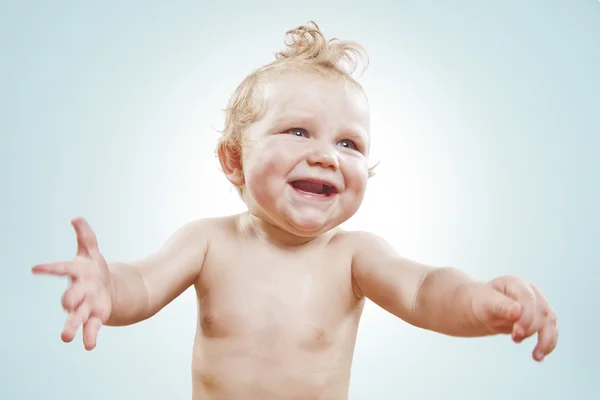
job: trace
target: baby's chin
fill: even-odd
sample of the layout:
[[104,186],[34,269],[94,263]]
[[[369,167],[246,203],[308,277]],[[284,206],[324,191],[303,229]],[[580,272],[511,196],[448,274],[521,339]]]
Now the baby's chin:
[[340,218],[312,218],[306,215],[299,218],[296,216],[286,219],[286,222],[282,228],[286,230],[289,233],[296,236],[306,238],[312,238],[320,235],[338,227],[341,223],[345,222]]

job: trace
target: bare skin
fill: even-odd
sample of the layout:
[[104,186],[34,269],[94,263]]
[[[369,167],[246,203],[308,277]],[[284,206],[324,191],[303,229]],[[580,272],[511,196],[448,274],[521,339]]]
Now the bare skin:
[[[193,399],[347,399],[355,341],[366,294],[379,305],[416,326],[454,336],[479,336],[510,332],[517,342],[538,332],[539,338],[533,357],[539,361],[554,349],[557,337],[556,318],[543,295],[518,278],[504,277],[486,284],[475,282],[457,270],[428,267],[399,257],[380,239],[358,232],[332,231],[301,244],[288,245],[283,243],[277,228],[267,225],[245,214],[190,223],[182,229],[156,254],[135,264],[106,263],[100,253],[95,235],[86,221],[80,218],[73,221],[78,240],[78,253],[74,261],[38,265],[33,268],[34,273],[70,276],[72,284],[63,297],[63,306],[70,313],[61,337],[67,342],[72,341],[78,329],[83,325],[83,341],[87,350],[95,348],[99,327],[130,325],[151,317],[192,284],[198,297],[198,322],[193,351]],[[372,262],[365,264],[365,255],[370,255]],[[375,271],[366,265],[378,265]]]
[[301,246],[286,249],[255,233],[246,214],[222,220],[217,226],[196,286],[199,302],[199,320],[193,355],[194,399],[347,399],[351,363],[357,329],[364,302],[356,296],[352,286],[350,242],[344,232],[330,233]]
[[[347,399],[353,351],[364,299],[357,296],[352,283],[351,262],[352,258],[351,241],[346,231],[332,232],[301,245],[285,246],[269,237],[269,232],[259,232],[247,213],[213,220],[194,222],[174,236],[168,244],[153,256],[136,264],[107,264],[100,254],[94,232],[84,219],[73,220],[79,243],[78,255],[73,262],[44,264],[34,267],[34,272],[71,276],[73,284],[63,297],[63,305],[70,314],[62,335],[64,341],[71,342],[80,324],[84,323],[84,342],[87,350],[95,348],[97,335],[101,325],[114,326],[129,325],[151,317],[187,287],[184,281],[193,282],[198,298],[198,325],[193,350],[193,399]],[[182,247],[198,250],[189,252],[186,257],[174,257]],[[99,279],[105,270],[107,280]]]
[[345,232],[338,227],[355,213],[362,201],[368,176],[369,110],[362,93],[340,81],[305,75],[287,74],[265,88],[265,113],[246,130],[248,139],[241,156],[223,147],[218,150],[225,177],[242,190],[248,212],[239,215],[191,222],[181,228],[159,251],[135,263],[106,263],[92,229],[82,217],[72,221],[77,237],[77,256],[71,261],[33,266],[33,273],[68,276],[72,283],[61,301],[69,314],[61,338],[70,343],[81,326],[86,350],[94,349],[101,326],[127,326],[152,317],[192,285],[198,295],[198,323],[193,352],[193,399],[313,399],[342,400],[348,397],[351,366],[358,325],[366,298],[414,326],[448,335],[469,337],[508,333],[516,343],[535,334],[539,335],[532,357],[539,362],[555,348],[558,336],[556,315],[538,287],[516,276],[502,276],[488,282],[480,282],[453,268],[437,268],[402,258],[381,237],[363,232]]

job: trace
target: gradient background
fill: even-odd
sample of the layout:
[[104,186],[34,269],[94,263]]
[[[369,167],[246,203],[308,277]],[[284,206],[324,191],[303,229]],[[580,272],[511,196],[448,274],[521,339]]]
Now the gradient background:
[[373,112],[373,161],[381,161],[361,211],[346,227],[371,230],[387,237],[405,256],[433,264],[457,266],[483,280],[511,272],[533,280],[546,293],[558,313],[561,334],[557,351],[540,365],[531,359],[535,338],[517,346],[507,337],[456,339],[412,328],[369,303],[360,329],[351,386],[351,399],[600,399],[599,303],[600,161],[594,158],[600,144],[600,3],[596,0],[528,1],[451,1],[293,2],[253,2],[147,1],[3,1],[0,10],[0,169],[0,247],[2,326],[0,333],[0,399],[189,399],[191,350],[196,320],[194,294],[190,289],[153,319],[128,328],[102,328],[96,351],[85,352],[79,335],[69,346],[59,340],[65,316],[59,299],[68,282],[61,278],[32,277],[30,267],[36,263],[73,258],[76,244],[69,220],[79,214],[90,220],[108,260],[130,261],[153,251],[189,219],[235,213],[244,208],[217,167],[213,152],[228,97],[242,78],[282,48],[284,32],[313,18],[327,35],[358,41],[366,45],[372,63],[361,80],[370,96]]

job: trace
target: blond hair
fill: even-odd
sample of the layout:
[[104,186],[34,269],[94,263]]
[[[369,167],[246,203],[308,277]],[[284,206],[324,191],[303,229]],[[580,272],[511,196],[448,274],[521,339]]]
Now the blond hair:
[[[275,54],[275,60],[257,69],[245,77],[235,90],[232,95],[225,110],[225,125],[217,145],[217,155],[220,149],[229,158],[241,160],[241,155],[245,137],[244,133],[248,126],[259,118],[263,109],[263,88],[273,77],[278,72],[290,71],[315,73],[327,77],[338,77],[344,79],[359,90],[363,91],[362,86],[352,77],[362,60],[364,64],[363,71],[367,68],[369,61],[367,53],[361,44],[350,41],[345,41],[335,38],[327,40],[318,26],[314,21],[309,21],[306,25],[302,25],[286,32],[284,39],[285,49]],[[368,171],[371,176],[373,167]],[[237,188],[240,193],[242,188]]]

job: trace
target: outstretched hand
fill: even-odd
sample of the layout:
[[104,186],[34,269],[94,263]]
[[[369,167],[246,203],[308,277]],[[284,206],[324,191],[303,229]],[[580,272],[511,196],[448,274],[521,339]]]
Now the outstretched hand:
[[36,265],[32,269],[33,274],[43,274],[69,277],[71,284],[62,297],[62,304],[68,315],[61,337],[64,342],[72,342],[79,328],[83,324],[83,340],[86,350],[91,350],[96,347],[97,336],[101,327],[109,318],[112,307],[112,299],[110,275],[106,261],[99,251],[96,236],[89,224],[82,218],[77,218],[70,222],[75,229],[77,240],[77,252],[73,261],[68,261]]
[[487,329],[493,333],[511,334],[514,341],[519,343],[537,333],[538,340],[532,354],[535,361],[541,361],[554,350],[557,344],[558,337],[557,318],[547,299],[536,286],[517,277],[511,276],[504,276],[493,280],[479,287],[473,296],[472,305],[475,316]]

